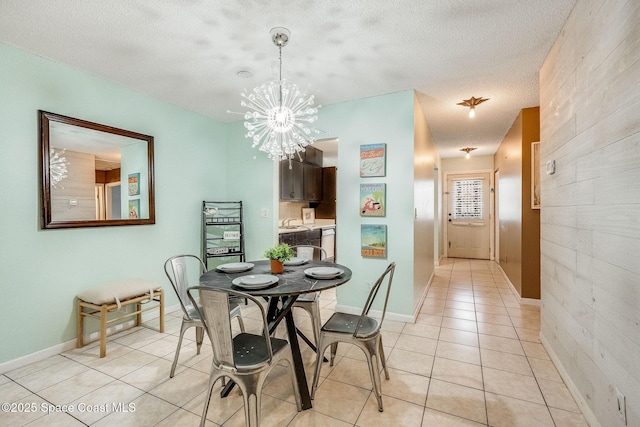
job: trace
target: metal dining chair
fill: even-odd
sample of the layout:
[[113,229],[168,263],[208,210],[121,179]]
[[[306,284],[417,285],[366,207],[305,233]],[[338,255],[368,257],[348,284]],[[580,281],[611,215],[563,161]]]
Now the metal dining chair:
[[[188,266],[202,273],[207,270],[203,261],[198,257],[194,255],[178,255],[170,258],[166,261],[164,266],[165,272],[175,291],[183,311],[183,316],[179,338],[177,345],[176,351],[170,373],[170,378],[173,378],[179,357],[183,337],[187,329],[194,327],[196,328],[196,338],[197,354],[200,354],[202,344],[204,335],[204,326],[200,316],[200,312],[188,297],[187,289],[189,288],[188,273]],[[234,302],[229,306],[231,316],[237,318],[241,331],[244,331],[244,324],[241,314],[240,303]]]
[[[326,323],[321,328],[316,359],[316,364],[311,394],[313,400],[317,387],[322,365],[322,358],[327,347],[331,346],[330,366],[333,366],[338,343],[343,342],[355,345],[365,353],[375,394],[378,402],[379,412],[383,411],[379,360],[384,370],[386,380],[390,379],[385,359],[380,329],[385,316],[391,286],[396,263],[392,262],[373,285],[366,302],[360,315],[341,313],[334,313]],[[380,289],[385,282],[384,302],[380,319],[376,319],[368,315]]]
[[[294,303],[292,308],[300,308],[306,311],[309,315],[311,319],[315,343],[317,347],[321,322],[319,303],[319,292],[301,294]],[[290,248],[296,253],[296,256],[306,258],[310,260],[316,259],[316,255],[320,261],[325,261],[327,258],[327,253],[324,248],[312,245],[297,245]]]
[[[248,294],[236,291],[199,286],[190,288],[188,296],[195,306],[194,292],[198,292],[204,327],[212,342],[213,356],[207,393],[200,425],[204,427],[214,385],[218,379],[228,377],[240,387],[244,402],[245,421],[247,426],[259,426],[261,418],[261,394],[264,383],[271,369],[282,360],[286,360],[290,371],[294,393],[298,411],[303,409],[294,370],[294,364],[291,349],[287,340],[270,337],[265,309],[259,299]],[[263,326],[261,335],[243,332],[233,337],[231,332],[230,297],[242,298],[258,307],[261,314]]]

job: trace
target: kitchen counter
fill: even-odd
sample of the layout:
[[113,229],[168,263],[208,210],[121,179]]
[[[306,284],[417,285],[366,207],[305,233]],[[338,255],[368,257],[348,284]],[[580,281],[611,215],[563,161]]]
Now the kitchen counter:
[[335,219],[316,219],[315,223],[311,224],[302,224],[302,220],[291,221],[291,226],[295,226],[295,228],[279,228],[279,234],[293,233],[295,232],[316,230],[328,227],[335,226]]

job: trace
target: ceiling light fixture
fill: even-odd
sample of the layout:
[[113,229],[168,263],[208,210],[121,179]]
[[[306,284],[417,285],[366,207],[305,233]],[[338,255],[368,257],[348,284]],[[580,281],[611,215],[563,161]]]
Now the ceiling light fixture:
[[469,113],[469,117],[471,118],[475,117],[475,106],[476,106],[490,99],[485,99],[481,97],[477,98],[473,97],[469,98],[471,99],[463,100],[464,101],[456,104],[458,105],[465,106],[470,108]]
[[243,78],[248,78],[246,79],[253,77],[253,75],[250,71],[246,70],[241,70],[236,73],[238,77]]
[[259,150],[267,153],[270,159],[277,160],[292,159],[296,153],[300,157],[299,151],[304,151],[306,146],[315,142],[319,131],[309,125],[318,120],[316,115],[320,106],[314,108],[314,95],[307,97],[307,92],[298,88],[298,86],[282,79],[282,48],[287,45],[290,38],[290,30],[280,27],[274,27],[270,32],[273,43],[279,50],[279,79],[261,85],[255,88],[249,93],[245,90],[241,93],[242,98],[241,105],[249,109],[244,115],[244,124],[247,131],[245,137],[253,139],[253,147],[260,145]]
[[459,150],[462,151],[466,152],[465,158],[466,157],[468,159],[470,158],[470,154],[469,153],[474,150],[478,148],[475,147],[465,147],[467,148],[463,148]]

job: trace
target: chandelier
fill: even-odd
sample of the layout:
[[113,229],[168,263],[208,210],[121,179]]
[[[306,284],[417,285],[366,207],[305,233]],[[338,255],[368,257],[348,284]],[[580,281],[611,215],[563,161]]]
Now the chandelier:
[[320,106],[314,108],[314,95],[307,96],[307,92],[294,84],[282,79],[282,48],[287,45],[290,37],[290,32],[287,28],[277,27],[272,29],[270,33],[273,43],[279,48],[279,79],[261,85],[255,88],[251,92],[243,91],[241,105],[249,109],[244,115],[244,125],[247,130],[245,137],[253,140],[253,147],[259,146],[259,150],[267,153],[269,158],[273,160],[279,160],[292,159],[296,154],[300,157],[299,151],[305,151],[306,146],[315,142],[319,131],[311,126],[317,119],[316,115]]
[[[58,183],[67,178],[68,169],[67,167],[69,163],[64,155],[66,150],[57,151],[51,147],[50,152],[49,172],[51,185],[56,188]],[[64,187],[61,185],[63,189]]]

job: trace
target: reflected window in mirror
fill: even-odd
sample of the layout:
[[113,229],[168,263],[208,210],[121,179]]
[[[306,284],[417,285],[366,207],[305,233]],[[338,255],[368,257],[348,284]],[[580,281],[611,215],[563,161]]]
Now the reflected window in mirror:
[[44,111],[40,111],[40,131],[42,218],[42,228],[59,228],[155,224],[155,215],[153,176],[153,137],[138,133]]

